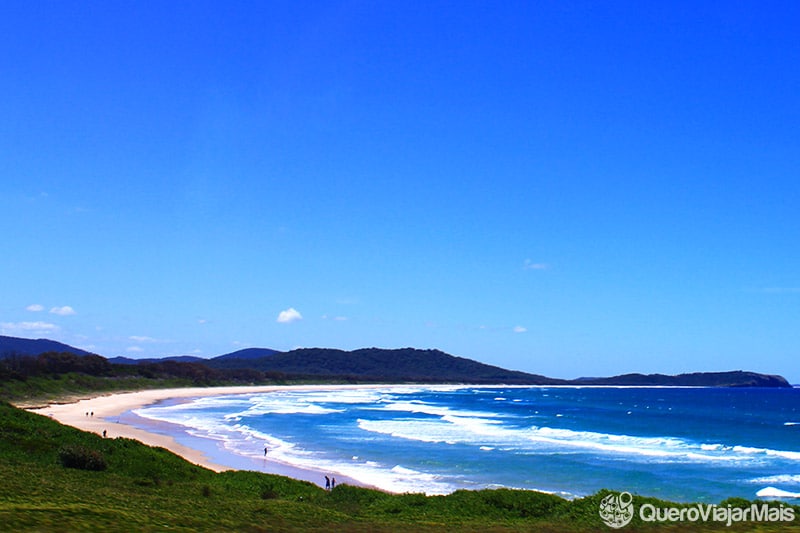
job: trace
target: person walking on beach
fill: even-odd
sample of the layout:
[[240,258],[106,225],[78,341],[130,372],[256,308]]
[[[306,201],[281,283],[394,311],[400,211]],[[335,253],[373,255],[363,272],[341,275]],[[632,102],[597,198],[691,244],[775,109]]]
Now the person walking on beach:
[[325,479],[325,488],[326,490],[330,490],[331,489],[331,485],[329,477],[326,474]]
[[331,480],[331,489],[332,491],[335,487],[336,483],[335,477],[332,477]]
[[264,456],[266,457],[268,453],[268,448],[266,445],[264,448]]

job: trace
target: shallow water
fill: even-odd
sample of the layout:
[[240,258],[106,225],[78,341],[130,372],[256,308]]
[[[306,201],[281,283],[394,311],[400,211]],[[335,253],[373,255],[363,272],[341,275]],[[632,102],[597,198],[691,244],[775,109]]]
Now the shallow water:
[[758,491],[769,486],[792,492],[800,491],[800,389],[508,387],[451,386],[388,386],[384,388],[305,392],[290,390],[267,393],[198,398],[184,403],[164,402],[133,411],[137,416],[182,425],[191,437],[209,439],[216,451],[215,462],[241,468],[243,459],[262,459],[266,444],[271,460],[348,476],[389,491],[443,494],[459,489],[505,487],[541,490],[572,497],[590,494],[604,487],[679,501],[718,502],[733,495],[753,499]]

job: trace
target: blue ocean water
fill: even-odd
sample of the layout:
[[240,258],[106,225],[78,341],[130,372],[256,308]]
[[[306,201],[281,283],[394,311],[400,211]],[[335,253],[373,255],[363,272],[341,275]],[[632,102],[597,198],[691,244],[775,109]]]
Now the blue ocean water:
[[180,403],[164,402],[133,411],[137,416],[183,425],[191,436],[209,439],[228,456],[262,458],[264,446],[269,446],[269,459],[351,477],[389,491],[445,494],[455,490],[501,487],[541,490],[575,498],[606,488],[679,501],[718,502],[733,495],[751,499],[765,486],[800,493],[800,389],[644,388],[445,386],[387,386],[319,391],[283,390],[269,393],[204,397]]

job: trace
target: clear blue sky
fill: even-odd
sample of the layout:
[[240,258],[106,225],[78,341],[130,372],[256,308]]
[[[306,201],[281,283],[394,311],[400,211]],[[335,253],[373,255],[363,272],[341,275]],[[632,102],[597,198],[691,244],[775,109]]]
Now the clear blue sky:
[[500,366],[555,376],[749,369],[800,377],[800,2],[562,2],[296,2],[3,2],[0,6],[0,199],[3,259],[0,263],[0,335],[52,338],[110,356],[217,355],[253,345],[284,350],[302,346],[435,348]]

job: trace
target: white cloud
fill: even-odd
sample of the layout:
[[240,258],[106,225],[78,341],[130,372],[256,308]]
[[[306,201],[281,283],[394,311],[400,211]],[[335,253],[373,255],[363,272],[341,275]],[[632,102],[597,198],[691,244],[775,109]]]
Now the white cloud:
[[50,311],[50,313],[62,316],[68,316],[76,314],[75,310],[69,306],[63,306],[61,307],[53,307]]
[[535,262],[530,259],[526,259],[523,268],[526,270],[545,270],[549,268],[549,265],[545,263]]
[[126,351],[132,353],[139,353],[144,351],[141,347],[137,346],[131,346],[127,348]]
[[277,318],[277,322],[282,323],[289,323],[297,321],[302,320],[302,315],[297,310],[293,308],[288,309],[280,312]]
[[14,323],[6,322],[0,323],[0,331],[6,335],[13,335],[22,333],[35,334],[52,333],[58,331],[59,327],[57,325],[40,321],[34,322],[20,322]]
[[146,336],[130,336],[129,339],[136,342],[140,343],[153,342],[158,342],[158,339]]
[[28,311],[35,312],[39,312],[44,310],[44,306],[43,306],[39,304],[33,304],[26,307],[27,312]]
[[526,328],[522,326],[515,326],[512,330],[516,333],[523,333],[527,331],[527,328]]

